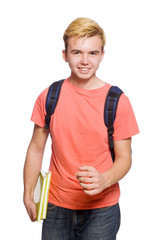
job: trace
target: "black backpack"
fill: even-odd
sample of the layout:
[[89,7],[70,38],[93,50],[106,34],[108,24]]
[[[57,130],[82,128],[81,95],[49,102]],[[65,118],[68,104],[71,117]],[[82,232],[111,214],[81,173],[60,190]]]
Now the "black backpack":
[[[113,135],[114,131],[114,127],[113,125],[115,120],[117,107],[119,99],[122,93],[123,93],[121,89],[116,86],[112,86],[109,90],[107,95],[106,97],[104,111],[104,121],[106,126],[108,130],[108,137],[109,147],[111,154],[113,162],[114,162],[115,158],[114,148]],[[51,118],[51,116],[54,112],[59,98],[60,94],[61,87],[64,81],[64,79],[61,80],[55,82],[50,85],[50,86],[47,94],[45,107],[46,107],[45,125],[44,127],[45,129],[49,129],[50,122]]]

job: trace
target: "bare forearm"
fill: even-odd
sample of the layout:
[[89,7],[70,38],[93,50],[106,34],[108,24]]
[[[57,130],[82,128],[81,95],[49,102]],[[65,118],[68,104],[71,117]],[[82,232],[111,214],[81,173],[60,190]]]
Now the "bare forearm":
[[32,221],[35,221],[37,216],[36,211],[36,206],[34,202],[34,191],[37,180],[41,169],[43,156],[44,151],[46,142],[48,137],[48,131],[42,128],[35,124],[32,138],[28,148],[24,167],[24,203],[29,216]]
[[30,148],[28,148],[27,155],[26,154],[26,159],[24,167],[24,198],[31,198],[32,200],[33,196],[34,190],[39,173],[41,169],[43,154],[42,152],[37,152],[37,151]]
[[125,157],[116,159],[114,163],[109,171],[105,173],[105,175],[109,175],[110,182],[110,186],[118,182],[119,181],[127,174],[131,167],[131,157],[126,157],[124,158]]
[[29,216],[32,221],[35,221],[37,216],[36,210],[36,206],[34,202],[34,191],[38,176],[41,169],[42,160],[43,154],[38,152],[34,150],[29,147],[27,152],[26,159],[24,167],[24,197],[23,195],[24,204],[28,213]]
[[131,156],[131,138],[127,139],[118,141],[114,141],[115,159],[115,160],[111,168],[108,172],[109,175],[110,173],[110,185],[112,185],[119,181],[120,180],[126,175],[129,170],[131,166],[132,161]]

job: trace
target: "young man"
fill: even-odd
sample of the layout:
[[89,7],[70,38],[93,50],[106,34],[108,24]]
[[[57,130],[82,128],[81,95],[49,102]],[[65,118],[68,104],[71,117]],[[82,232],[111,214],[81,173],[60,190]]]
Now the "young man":
[[139,132],[133,111],[130,102],[126,96],[122,94],[119,100],[114,127],[114,140],[115,162],[113,163],[109,149],[107,129],[104,123],[104,119],[103,114],[105,101],[110,85],[101,80],[96,76],[96,72],[104,56],[105,35],[101,27],[95,22],[87,18],[78,18],[69,25],[64,34],[65,50],[63,50],[63,58],[68,63],[71,70],[71,76],[64,81],[56,109],[51,118],[50,126],[49,130],[44,129],[45,121],[45,104],[48,88],[43,91],[38,97],[34,107],[31,119],[35,124],[32,138],[27,153],[24,169],[24,203],[31,220],[36,221],[36,208],[33,199],[34,190],[39,173],[41,169],[43,155],[45,146],[49,133],[52,139],[52,152],[50,164],[50,169],[52,176],[50,187],[47,217],[43,223],[42,240],[63,240],[68,239],[115,240],[119,228],[120,222],[119,198],[120,194],[118,181],[124,177],[131,167],[131,137]]

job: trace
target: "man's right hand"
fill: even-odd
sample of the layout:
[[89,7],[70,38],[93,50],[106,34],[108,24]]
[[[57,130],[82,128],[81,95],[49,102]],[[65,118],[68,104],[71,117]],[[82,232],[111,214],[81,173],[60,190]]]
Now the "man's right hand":
[[28,200],[24,200],[24,204],[26,208],[28,214],[32,222],[36,221],[37,218],[36,205],[33,201],[29,200],[28,202]]

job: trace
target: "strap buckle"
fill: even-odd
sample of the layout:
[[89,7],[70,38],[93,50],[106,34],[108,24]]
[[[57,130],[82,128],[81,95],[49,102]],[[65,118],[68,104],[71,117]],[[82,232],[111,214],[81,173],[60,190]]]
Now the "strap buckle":
[[108,138],[109,144],[109,148],[112,149],[114,148],[114,143],[113,139],[114,127],[112,126],[108,126],[108,131],[107,129],[108,133]]
[[47,129],[49,129],[50,119],[51,121],[51,116],[50,116],[47,114],[46,113],[45,120],[45,124],[44,128]]
[[113,135],[114,131],[114,126],[108,126],[108,135]]

